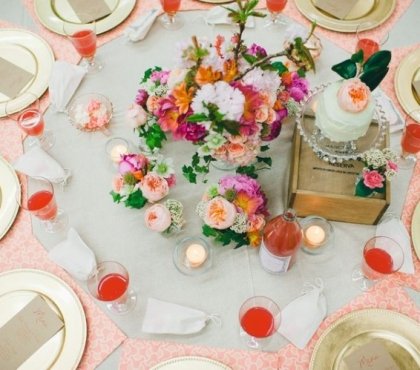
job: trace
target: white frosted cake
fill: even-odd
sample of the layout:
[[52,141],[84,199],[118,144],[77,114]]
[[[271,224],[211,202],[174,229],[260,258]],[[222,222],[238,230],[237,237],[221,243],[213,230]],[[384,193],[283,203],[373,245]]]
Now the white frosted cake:
[[338,81],[329,85],[321,95],[318,101],[315,123],[325,137],[337,142],[355,140],[365,135],[371,123],[375,106],[374,98],[372,97],[368,86],[357,78],[347,80]]

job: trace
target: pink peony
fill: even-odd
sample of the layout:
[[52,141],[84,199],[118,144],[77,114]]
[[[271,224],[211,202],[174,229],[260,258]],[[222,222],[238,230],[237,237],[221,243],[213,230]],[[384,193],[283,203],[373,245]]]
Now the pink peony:
[[235,206],[224,198],[219,196],[217,196],[209,201],[206,205],[203,219],[206,224],[213,228],[222,230],[228,228],[233,225],[237,212]]
[[119,164],[119,172],[122,176],[123,175],[128,172],[132,173],[138,171],[143,171],[147,166],[149,162],[147,158],[144,155],[140,154],[125,154],[121,156],[121,160]]
[[365,186],[371,189],[379,188],[383,188],[383,183],[385,179],[379,172],[375,170],[370,170],[372,171],[367,171],[363,172],[363,182]]
[[144,217],[145,223],[147,228],[154,231],[158,232],[162,232],[169,228],[171,224],[171,215],[169,210],[163,205],[159,204],[155,204],[146,210]]
[[145,110],[139,105],[135,104],[131,104],[128,109],[126,116],[127,123],[128,123],[130,127],[135,128],[136,128],[145,124],[147,120],[147,114]]
[[155,202],[160,200],[166,196],[169,192],[169,186],[167,181],[162,177],[154,173],[148,173],[142,180],[140,185],[140,189],[142,192],[144,197],[150,202]]

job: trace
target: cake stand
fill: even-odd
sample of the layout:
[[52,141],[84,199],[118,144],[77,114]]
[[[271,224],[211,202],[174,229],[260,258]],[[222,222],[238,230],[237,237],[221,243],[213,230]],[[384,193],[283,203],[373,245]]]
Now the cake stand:
[[365,152],[371,149],[380,147],[386,136],[388,129],[388,122],[382,107],[377,100],[372,121],[366,134],[356,140],[335,142],[329,139],[323,135],[321,131],[315,124],[315,117],[318,101],[323,91],[331,84],[327,83],[314,88],[302,102],[296,115],[296,120],[297,126],[303,139],[312,149],[317,156],[321,159],[331,163],[340,163],[347,160],[353,160],[360,159]]

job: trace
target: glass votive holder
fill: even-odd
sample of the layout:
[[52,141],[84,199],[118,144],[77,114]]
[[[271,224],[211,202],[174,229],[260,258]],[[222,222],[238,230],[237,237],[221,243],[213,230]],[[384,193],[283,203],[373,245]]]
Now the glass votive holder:
[[182,273],[186,275],[198,275],[203,273],[211,267],[211,262],[212,256],[211,249],[205,239],[198,236],[193,236],[191,237],[186,237],[179,241],[176,246],[173,255],[173,261],[177,269]]
[[330,222],[324,218],[320,216],[313,215],[307,217],[300,221],[300,224],[302,228],[302,250],[306,253],[314,255],[320,254],[332,244],[334,231],[332,226]]
[[121,137],[113,137],[109,139],[108,139],[105,145],[105,150],[107,155],[111,162],[112,162],[116,164],[120,163],[121,155],[129,153],[130,147],[129,142],[125,139]]

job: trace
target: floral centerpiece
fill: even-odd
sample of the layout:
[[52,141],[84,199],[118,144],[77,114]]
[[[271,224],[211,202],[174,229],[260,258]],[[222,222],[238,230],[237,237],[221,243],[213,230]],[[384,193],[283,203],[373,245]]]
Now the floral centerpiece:
[[160,155],[147,157],[144,154],[131,153],[127,154],[123,154],[118,164],[118,173],[113,180],[113,188],[111,192],[114,202],[118,203],[123,202],[126,207],[140,209],[148,202],[153,203],[158,201],[165,197],[169,192],[170,187],[176,184],[175,173],[172,164],[172,159],[164,157]]
[[361,160],[365,164],[362,172],[358,177],[356,181],[355,195],[365,197],[373,195],[376,193],[384,193],[386,189],[386,181],[390,180],[394,177],[398,170],[397,162],[398,158],[397,154],[388,148],[382,150],[378,149],[372,149],[364,153]]
[[203,234],[208,237],[213,237],[215,241],[223,245],[227,245],[232,242],[236,243],[236,248],[246,245],[255,247],[260,245],[262,238],[262,231],[265,225],[265,217],[268,216],[267,205],[267,199],[258,181],[246,175],[230,175],[221,178],[217,186],[210,186],[197,206],[197,213],[204,222],[202,229]]
[[313,66],[313,57],[305,45],[313,32],[313,27],[305,40],[298,36],[293,42],[289,42],[286,49],[278,53],[270,54],[260,45],[254,44],[246,46],[242,38],[248,16],[260,17],[264,15],[254,10],[259,0],[242,1],[237,0],[238,9],[227,8],[232,19],[240,29],[229,40],[220,35],[212,42],[202,38],[193,37],[190,42],[181,43],[177,51],[177,60],[172,70],[165,71],[158,67],[151,68],[145,72],[141,85],[130,113],[131,119],[144,143],[151,149],[161,147],[167,132],[171,132],[175,139],[184,139],[198,146],[190,164],[183,166],[183,174],[191,183],[196,183],[198,174],[208,174],[210,162],[218,161],[240,168],[236,171],[255,177],[258,163],[264,167],[271,166],[271,158],[261,157],[260,153],[269,147],[263,143],[275,139],[280,133],[282,121],[297,110],[297,103],[301,101],[308,92],[308,82],[304,78],[303,68],[291,73],[281,61],[271,61],[275,58],[286,57]]
[[183,216],[183,206],[181,202],[175,199],[168,199],[162,204],[155,204],[147,209],[144,216],[145,222],[146,227],[150,230],[166,234],[170,234],[175,233],[181,231],[185,223],[185,220]]

